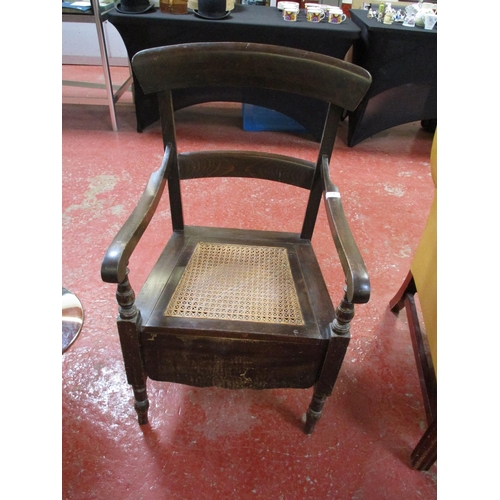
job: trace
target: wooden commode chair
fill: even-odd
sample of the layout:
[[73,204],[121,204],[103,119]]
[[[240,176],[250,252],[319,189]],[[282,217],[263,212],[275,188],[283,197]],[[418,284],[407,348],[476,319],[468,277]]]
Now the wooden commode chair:
[[[311,433],[333,388],[348,346],[355,303],[367,303],[370,295],[370,283],[363,261],[349,228],[338,189],[330,180],[329,166],[339,121],[345,109],[355,109],[371,83],[369,72],[349,63],[319,54],[283,47],[246,43],[191,43],[190,44],[148,49],[135,55],[131,66],[145,94],[157,94],[160,108],[164,155],[161,165],[151,176],[148,184],[136,207],[109,247],[102,264],[101,274],[104,281],[118,284],[116,296],[119,306],[118,329],[128,382],[132,385],[140,425],[148,422],[147,378],[200,387],[215,386],[233,389],[314,388],[312,401],[307,412],[305,432]],[[316,162],[279,154],[243,151],[178,152],[171,91],[195,87],[229,87],[241,89],[242,102],[247,88],[268,89],[326,101],[330,105]],[[278,197],[280,182],[308,190],[302,227],[292,233],[280,231],[280,220],[275,221],[275,231],[238,229],[238,220],[231,221],[231,213],[226,215],[232,229],[185,225],[182,206],[181,185],[190,179],[215,177],[261,178],[275,183]],[[152,217],[167,184],[170,203],[172,231],[165,228],[166,246],[136,298],[128,277],[128,260]],[[344,272],[345,289],[340,305],[334,309],[311,244],[318,209],[322,200],[325,204],[334,244]],[[199,199],[199,211],[211,200]]]

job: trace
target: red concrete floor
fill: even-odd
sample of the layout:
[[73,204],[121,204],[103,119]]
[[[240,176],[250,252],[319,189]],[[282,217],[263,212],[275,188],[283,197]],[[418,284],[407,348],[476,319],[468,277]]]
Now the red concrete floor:
[[[408,500],[437,498],[437,464],[425,473],[409,468],[409,456],[427,424],[405,315],[394,316],[387,305],[405,277],[430,207],[433,191],[428,162],[432,138],[418,123],[403,125],[377,135],[352,148],[346,147],[347,123],[342,123],[331,167],[332,178],[341,190],[345,210],[371,276],[372,294],[369,304],[358,306],[352,328],[352,340],[336,386],[311,437],[301,431],[301,419],[310,401],[312,390],[232,391],[214,388],[203,389],[149,381],[150,424],[139,427],[125,375],[115,323],[117,311],[113,286],[100,281],[100,264],[109,243],[134,206],[151,172],[157,169],[163,152],[158,124],[137,134],[133,108],[127,105],[118,107],[119,133],[112,132],[107,107],[63,105],[62,138],[62,241],[62,285],[78,295],[86,312],[83,329],[75,344],[62,357],[62,494],[64,499],[299,499]],[[277,223],[283,230],[297,230],[304,208],[304,195],[294,188],[284,189],[290,198],[281,202],[273,183],[235,180],[210,181],[207,187],[195,180],[186,185],[184,199],[189,201],[185,220],[205,224],[226,224],[235,217],[238,226],[267,229]],[[178,130],[181,148],[207,148],[234,147],[243,143],[258,150],[277,143],[281,151],[299,151],[311,159],[318,144],[299,134],[242,132],[240,109],[215,105],[183,110]],[[137,291],[146,278],[149,260],[157,255],[170,228],[168,206],[164,202],[130,265],[132,284]],[[342,281],[323,209],[318,221],[314,243],[335,303],[341,298]]]

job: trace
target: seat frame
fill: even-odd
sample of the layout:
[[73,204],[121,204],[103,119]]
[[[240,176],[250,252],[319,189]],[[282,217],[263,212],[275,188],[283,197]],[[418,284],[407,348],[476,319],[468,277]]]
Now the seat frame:
[[[133,389],[138,420],[141,425],[148,422],[147,378],[202,387],[212,385],[231,388],[314,387],[312,401],[307,411],[304,432],[311,433],[334,386],[348,346],[355,303],[367,303],[370,295],[370,284],[367,271],[344,214],[339,190],[330,180],[329,165],[339,122],[344,111],[355,109],[371,84],[370,73],[350,63],[319,54],[283,47],[233,42],[190,44],[149,49],[136,54],[132,62],[133,70],[144,92],[158,94],[163,141],[165,151],[161,166],[151,177],[136,207],[109,247],[102,264],[101,273],[103,281],[117,284],[116,298],[119,306],[118,329],[128,382]],[[288,156],[248,151],[225,151],[181,153],[177,152],[172,89],[211,86],[272,89],[323,100],[330,104],[316,163]],[[305,327],[235,321],[190,319],[165,317],[164,310],[196,243],[207,240],[228,243],[281,246],[286,248],[305,320]],[[310,190],[301,233],[197,227],[184,225],[181,195],[181,181],[202,177],[250,177],[285,183]],[[165,186],[168,186],[173,231],[170,240],[136,299],[128,278],[128,262],[157,208]],[[310,243],[322,198],[325,204],[329,225],[345,278],[344,296],[335,310]],[[188,353],[184,348],[185,344],[192,348]]]

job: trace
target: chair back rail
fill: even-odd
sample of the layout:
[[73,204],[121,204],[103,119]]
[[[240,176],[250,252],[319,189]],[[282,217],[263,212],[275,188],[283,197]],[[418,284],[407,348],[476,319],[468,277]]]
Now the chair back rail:
[[273,46],[274,51],[270,54],[268,45],[237,42],[221,42],[219,43],[199,43],[183,44],[144,50],[134,56],[132,62],[134,72],[145,94],[156,93],[166,90],[201,87],[250,87],[288,92],[318,99],[335,104],[350,111],[355,109],[365,94],[371,82],[371,76],[366,70],[342,60],[320,54],[287,47]]
[[310,190],[316,169],[314,163],[286,156],[269,153],[233,151],[205,151],[203,152],[179,153],[178,160],[181,180],[205,177],[242,177],[266,179],[285,183]]

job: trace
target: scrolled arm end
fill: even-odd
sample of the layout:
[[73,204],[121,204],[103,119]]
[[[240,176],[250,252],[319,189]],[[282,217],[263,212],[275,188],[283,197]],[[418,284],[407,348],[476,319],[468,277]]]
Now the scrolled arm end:
[[128,259],[123,258],[126,245],[122,242],[118,241],[115,239],[108,249],[102,262],[101,269],[101,278],[104,282],[117,284],[123,282],[126,277],[127,271]]
[[347,286],[346,295],[349,302],[361,304],[369,302],[371,290],[370,280],[366,268],[364,268],[353,271],[347,275]]

